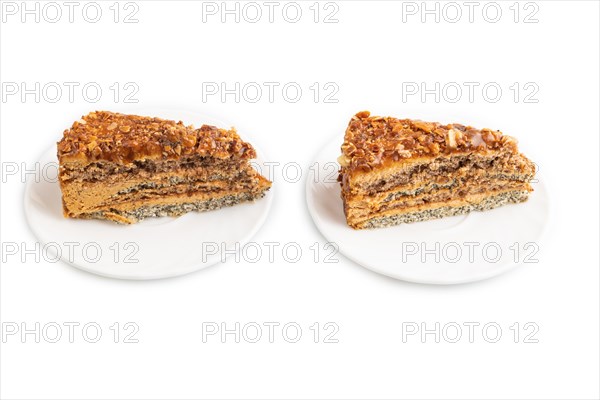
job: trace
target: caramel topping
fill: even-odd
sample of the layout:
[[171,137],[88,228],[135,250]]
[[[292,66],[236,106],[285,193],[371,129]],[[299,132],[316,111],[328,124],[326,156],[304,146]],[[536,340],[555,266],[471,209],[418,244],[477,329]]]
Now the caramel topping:
[[176,159],[182,156],[197,155],[203,157],[212,157],[222,159],[251,159],[257,156],[251,144],[242,141],[234,129],[228,130],[206,125],[196,130],[192,125],[187,126],[182,123],[158,118],[119,114],[105,111],[97,111],[90,113],[74,123],[70,129],[65,130],[62,140],[58,144],[58,156],[60,161],[73,160],[92,162],[102,160],[125,163],[148,158],[159,159]]
[[368,111],[363,111],[358,113],[350,120],[341,149],[343,162],[342,166],[352,169],[368,171],[375,167],[385,163],[426,156],[434,157],[440,154],[448,154],[454,152],[482,152],[499,149],[503,147],[517,152],[517,142],[514,138],[486,128],[479,130],[475,128],[458,124],[450,124],[444,125],[434,122],[386,117],[372,117]]

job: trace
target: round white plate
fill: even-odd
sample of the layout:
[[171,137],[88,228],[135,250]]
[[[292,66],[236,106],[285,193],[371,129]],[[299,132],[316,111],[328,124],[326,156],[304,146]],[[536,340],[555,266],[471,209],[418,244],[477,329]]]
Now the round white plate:
[[327,240],[337,245],[341,253],[358,264],[383,275],[410,282],[433,284],[456,284],[482,280],[501,274],[520,264],[537,262],[540,238],[547,220],[548,212],[547,194],[544,186],[539,180],[533,183],[534,191],[527,202],[503,206],[492,210],[428,221],[377,229],[355,230],[346,225],[340,193],[340,186],[336,179],[339,166],[335,161],[340,153],[341,138],[337,137],[320,151],[311,170],[317,171],[307,177],[307,203],[309,211],[317,227]]
[[[225,256],[230,256],[240,249],[255,234],[265,221],[273,199],[272,188],[263,198],[251,203],[244,203],[214,211],[188,213],[180,217],[149,218],[133,225],[120,225],[109,221],[68,219],[63,217],[60,188],[55,175],[48,173],[40,179],[32,179],[27,182],[24,203],[25,213],[29,224],[36,237],[40,240],[44,257],[48,259],[60,259],[77,268],[103,276],[124,279],[157,279],[177,276],[193,272],[225,260]],[[227,128],[232,126],[211,118],[185,111],[136,109],[127,111],[135,114],[161,117],[166,119],[181,120],[186,124],[193,124],[198,127],[205,123]],[[41,171],[57,171],[56,147],[52,146],[39,160]],[[261,154],[253,141],[241,132],[242,138],[253,144],[259,155],[256,165],[262,169]]]

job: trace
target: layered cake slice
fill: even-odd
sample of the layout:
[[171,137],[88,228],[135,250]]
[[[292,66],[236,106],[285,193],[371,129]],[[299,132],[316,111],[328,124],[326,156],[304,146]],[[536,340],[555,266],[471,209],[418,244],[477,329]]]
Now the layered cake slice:
[[355,229],[383,227],[397,224],[414,222],[491,209],[509,203],[517,203],[525,201],[532,190],[530,183],[535,173],[535,165],[517,150],[517,142],[513,137],[488,129],[478,129],[458,124],[445,125],[421,121],[388,117],[372,117],[367,111],[356,114],[350,121],[341,150],[339,179],[345,215],[348,225]]
[[74,218],[89,218],[106,219],[125,224],[134,223],[147,217],[164,216],[178,216],[191,211],[211,210],[261,198],[272,184],[251,167],[250,161],[257,156],[254,148],[240,138],[234,129],[228,130],[206,125],[197,129],[179,122],[155,118],[98,111],[89,113],[66,130],[62,139],[58,144],[59,180],[62,193],[64,216]]

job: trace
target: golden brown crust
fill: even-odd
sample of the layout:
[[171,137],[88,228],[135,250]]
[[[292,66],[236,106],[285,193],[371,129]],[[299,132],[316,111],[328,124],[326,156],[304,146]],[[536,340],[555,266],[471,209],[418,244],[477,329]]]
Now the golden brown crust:
[[58,143],[58,157],[60,163],[73,161],[90,162],[102,160],[123,163],[146,159],[177,159],[182,156],[196,155],[202,157],[211,157],[221,159],[251,159],[256,157],[256,152],[250,144],[242,141],[234,129],[226,130],[204,124],[199,130],[179,122],[157,118],[122,114],[104,111],[96,111],[88,114],[78,121],[74,122],[71,128],[64,131],[63,139]]
[[357,171],[369,171],[374,168],[389,163],[421,157],[435,157],[441,154],[447,154],[459,152],[486,152],[490,150],[508,149],[512,152],[517,152],[517,142],[514,138],[486,128],[480,130],[472,127],[459,124],[451,124],[443,125],[439,123],[389,117],[372,117],[368,111],[362,111],[353,116],[349,123],[341,150],[342,154],[338,160],[341,166],[350,173]]

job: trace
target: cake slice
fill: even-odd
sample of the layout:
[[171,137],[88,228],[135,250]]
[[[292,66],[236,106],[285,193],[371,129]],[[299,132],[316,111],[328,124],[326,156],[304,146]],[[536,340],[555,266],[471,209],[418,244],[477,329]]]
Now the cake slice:
[[478,129],[458,124],[443,124],[388,117],[372,117],[368,111],[357,113],[350,121],[338,160],[341,166],[338,179],[341,184],[341,193],[347,224],[355,229],[374,228],[426,220],[491,209],[506,204],[526,201],[532,189],[530,183],[535,173],[535,165],[517,150],[517,142],[513,137],[488,129]]
[[88,218],[105,219],[126,224],[134,223],[147,217],[166,216],[178,216],[188,212],[210,210],[261,198],[272,184],[251,167],[250,160],[256,157],[255,149],[240,138],[234,129],[228,130],[206,125],[197,129],[182,123],[158,118],[129,115],[103,111],[92,112],[73,123],[72,127],[64,132],[62,140],[58,143],[59,179],[62,195],[64,216],[74,218]]

